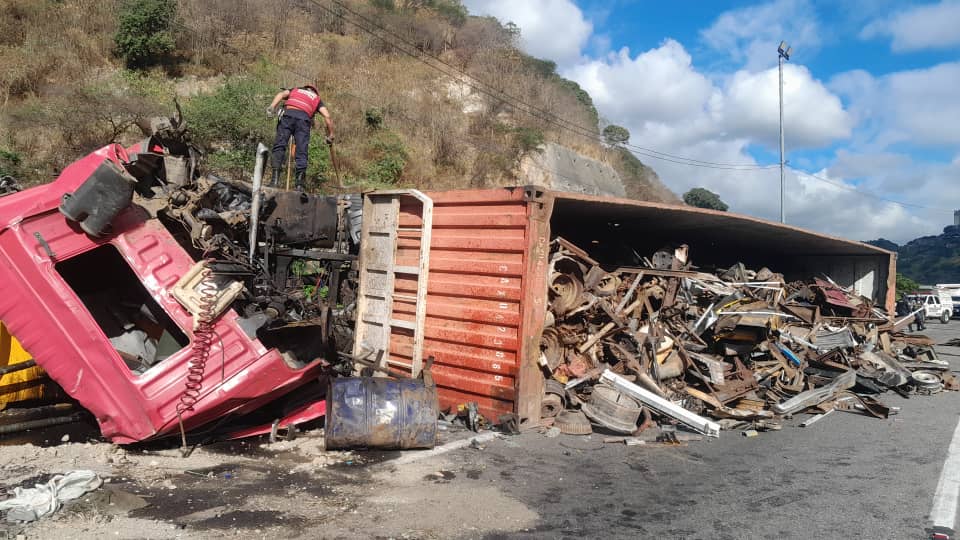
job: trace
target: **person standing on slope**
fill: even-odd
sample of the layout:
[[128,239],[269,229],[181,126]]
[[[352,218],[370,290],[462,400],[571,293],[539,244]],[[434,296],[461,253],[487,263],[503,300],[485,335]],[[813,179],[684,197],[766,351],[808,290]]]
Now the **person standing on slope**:
[[295,185],[297,190],[301,192],[305,190],[305,177],[308,161],[308,151],[311,127],[317,114],[323,117],[327,134],[324,141],[331,146],[334,138],[333,125],[329,112],[322,101],[316,88],[310,84],[289,90],[283,90],[276,95],[267,110],[268,115],[272,116],[280,102],[285,100],[284,109],[278,121],[275,140],[272,150],[272,161],[273,171],[270,183],[271,188],[278,186],[282,165],[286,158],[286,149],[289,138],[293,136],[296,147],[295,157]]

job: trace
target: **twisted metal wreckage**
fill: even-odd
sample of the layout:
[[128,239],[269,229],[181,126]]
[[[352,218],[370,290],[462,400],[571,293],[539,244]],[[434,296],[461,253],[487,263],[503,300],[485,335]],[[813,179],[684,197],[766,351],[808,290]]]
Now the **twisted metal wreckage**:
[[155,123],[155,135],[130,149],[111,144],[68,166],[54,182],[0,198],[0,277],[5,287],[0,303],[0,318],[53,380],[97,419],[103,436],[122,444],[192,430],[222,418],[241,418],[235,435],[250,435],[270,429],[257,424],[281,417],[280,427],[324,415],[322,376],[337,368],[337,350],[350,350],[355,282],[351,269],[356,259],[360,220],[359,195],[315,196],[260,187],[265,148],[261,146],[253,184],[237,183],[197,173],[198,151],[183,141],[183,132],[174,119]]
[[541,342],[541,363],[550,375],[543,403],[544,424],[569,434],[590,434],[593,424],[620,434],[635,435],[654,425],[654,415],[661,422],[661,442],[679,443],[670,425],[682,424],[704,435],[719,436],[720,429],[745,429],[744,434],[781,429],[781,418],[806,410],[825,414],[841,408],[884,419],[897,411],[873,397],[889,389],[901,394],[931,394],[945,389],[960,390],[947,362],[938,359],[928,338],[900,333],[913,316],[892,322],[872,301],[826,279],[788,281],[766,267],[754,272],[739,264],[710,273],[695,270],[689,260],[687,246],[658,251],[641,267],[603,268],[584,251],[560,237],[551,246],[549,311]]
[[[67,167],[54,183],[0,197],[0,318],[54,381],[96,418],[105,437],[122,444],[185,432],[208,434],[230,419],[230,436],[255,435],[325,415],[328,404],[360,400],[368,410],[329,424],[327,436],[348,445],[376,443],[357,427],[378,416],[373,393],[398,392],[390,405],[399,411],[386,422],[410,421],[411,438],[389,442],[399,447],[429,446],[436,431],[436,406],[464,413],[473,427],[495,422],[578,435],[601,429],[630,436],[659,422],[662,442],[677,444],[676,424],[713,437],[722,429],[777,430],[783,417],[805,410],[824,413],[841,408],[883,418],[896,412],[873,397],[882,392],[931,393],[960,387],[925,337],[901,333],[909,320],[892,320],[895,255],[878,248],[743,216],[683,207],[526,188],[320,196],[274,190],[260,186],[265,149],[260,148],[252,184],[197,173],[198,152],[183,141],[182,125],[168,121],[156,124],[155,135],[130,150],[110,144]],[[430,379],[430,390],[407,400],[398,386],[384,387],[377,381],[327,385],[327,378],[353,373],[361,365],[378,373]],[[430,400],[430,415],[415,409]]]

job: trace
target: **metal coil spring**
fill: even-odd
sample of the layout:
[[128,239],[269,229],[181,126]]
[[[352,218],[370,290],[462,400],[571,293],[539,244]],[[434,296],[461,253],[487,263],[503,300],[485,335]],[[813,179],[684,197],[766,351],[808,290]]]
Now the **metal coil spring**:
[[209,268],[204,268],[201,273],[201,281],[197,290],[199,294],[199,311],[196,315],[195,325],[191,350],[192,354],[188,362],[184,391],[177,406],[178,416],[185,411],[192,411],[201,394],[206,365],[215,335],[213,321],[217,298],[218,289],[213,280],[209,279],[212,273]]

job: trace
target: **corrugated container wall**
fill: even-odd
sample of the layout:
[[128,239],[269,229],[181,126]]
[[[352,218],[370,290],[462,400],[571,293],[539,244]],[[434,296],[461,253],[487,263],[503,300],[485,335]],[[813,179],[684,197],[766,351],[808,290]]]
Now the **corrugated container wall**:
[[[433,376],[438,386],[441,408],[453,408],[466,402],[477,402],[482,413],[494,422],[503,414],[518,412],[523,416],[539,415],[539,399],[525,400],[535,404],[537,409],[528,413],[517,410],[516,404],[523,380],[533,383],[532,396],[540,396],[540,384],[537,373],[521,378],[521,360],[524,356],[525,298],[529,284],[523,276],[529,275],[527,268],[533,248],[533,235],[543,220],[533,219],[522,189],[436,192],[426,194],[434,201],[423,358],[434,356]],[[421,207],[401,202],[396,265],[416,266],[420,243]],[[413,345],[412,331],[395,327],[391,333],[389,362],[395,366],[410,365]],[[415,306],[414,302],[397,299],[393,305],[393,319],[414,321]],[[395,291],[400,295],[415,296],[417,284],[414,276],[396,278]],[[545,234],[541,240],[544,263],[547,243]]]

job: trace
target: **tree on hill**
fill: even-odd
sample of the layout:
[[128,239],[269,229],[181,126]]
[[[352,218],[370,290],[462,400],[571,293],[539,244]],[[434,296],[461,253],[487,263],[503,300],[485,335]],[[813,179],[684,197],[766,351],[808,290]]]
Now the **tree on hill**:
[[610,124],[604,128],[602,133],[606,143],[612,146],[616,146],[624,144],[628,142],[630,137],[629,131],[625,128],[618,125]]
[[898,300],[904,295],[914,293],[919,290],[920,286],[916,281],[907,277],[900,273],[896,273],[896,295]]
[[121,6],[118,16],[118,27],[114,37],[117,55],[124,59],[129,68],[141,68],[160,63],[175,50],[175,41],[171,30],[176,14],[176,3],[170,0],[126,0]]
[[717,194],[702,187],[698,187],[690,190],[683,195],[683,199],[686,204],[697,207],[721,211],[727,211],[729,206],[721,200]]
[[880,238],[875,240],[867,241],[865,243],[884,249],[895,252],[899,250],[899,245],[889,240],[882,238]]

